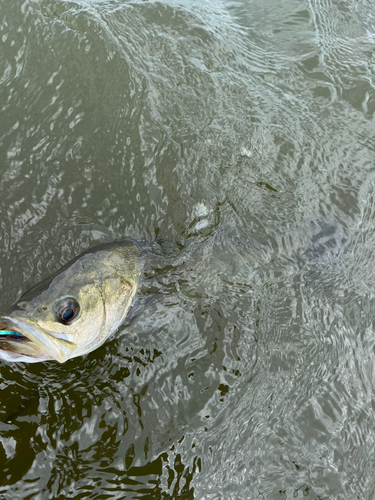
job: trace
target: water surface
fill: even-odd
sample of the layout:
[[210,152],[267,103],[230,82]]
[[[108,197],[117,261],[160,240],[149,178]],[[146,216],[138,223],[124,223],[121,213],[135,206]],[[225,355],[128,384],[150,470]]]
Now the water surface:
[[[161,300],[148,302],[134,320],[97,351],[67,363],[1,364],[0,447],[0,496],[5,499],[247,499],[372,499],[374,494],[375,433],[374,366],[375,121],[375,21],[372,2],[315,0],[305,1],[208,1],[2,0],[0,22],[0,176],[0,258],[1,310],[5,310],[25,291],[89,246],[126,237],[156,237],[178,243],[179,253],[148,275],[140,291],[141,297],[156,290]],[[335,227],[334,245],[320,235],[323,227]]]

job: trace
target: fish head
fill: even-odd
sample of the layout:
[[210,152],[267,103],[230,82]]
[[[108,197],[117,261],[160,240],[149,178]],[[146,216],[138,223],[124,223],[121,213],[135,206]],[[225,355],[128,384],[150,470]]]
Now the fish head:
[[24,294],[7,315],[0,316],[0,330],[6,330],[9,335],[0,335],[0,358],[11,360],[32,362],[53,359],[62,363],[72,358],[88,353],[99,347],[123,322],[134,298],[140,274],[140,251],[137,245],[129,240],[101,246],[85,253],[75,259],[56,274]]

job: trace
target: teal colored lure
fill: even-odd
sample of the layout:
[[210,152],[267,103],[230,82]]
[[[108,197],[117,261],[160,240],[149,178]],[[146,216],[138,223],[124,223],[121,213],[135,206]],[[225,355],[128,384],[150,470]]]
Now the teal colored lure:
[[0,339],[2,335],[3,336],[11,336],[12,338],[12,340],[22,340],[24,337],[25,339],[24,335],[14,331],[0,330]]

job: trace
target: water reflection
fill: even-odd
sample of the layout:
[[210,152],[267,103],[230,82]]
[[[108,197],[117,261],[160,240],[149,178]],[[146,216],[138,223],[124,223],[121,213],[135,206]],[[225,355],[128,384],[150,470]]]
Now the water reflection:
[[[140,304],[126,326],[97,351],[65,364],[1,365],[0,452],[0,495],[11,500],[58,498],[252,498],[371,498],[374,489],[373,334],[373,217],[374,88],[372,4],[323,0],[304,2],[153,2],[43,0],[38,3],[20,0],[1,4],[0,92],[1,230],[0,260],[1,310],[6,310],[19,295],[88,247],[127,236],[156,238],[176,244],[174,256],[159,255],[141,288]],[[333,237],[313,237],[335,220]]]

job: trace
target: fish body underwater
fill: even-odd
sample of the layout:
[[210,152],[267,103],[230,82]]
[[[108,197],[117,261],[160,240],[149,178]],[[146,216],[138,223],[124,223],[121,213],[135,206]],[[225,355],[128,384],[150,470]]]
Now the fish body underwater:
[[124,321],[131,306],[143,268],[142,252],[139,244],[133,240],[124,240],[95,247],[79,255],[52,276],[26,292],[11,309],[8,314],[0,315],[0,359],[8,361],[37,362],[49,360],[55,360],[62,363],[72,358],[86,354],[98,348]]
[[[125,322],[142,276],[147,279],[150,269],[157,263],[158,268],[179,265],[179,246],[169,241],[150,241],[146,240],[126,240],[100,245],[84,252],[67,264],[54,275],[27,291],[5,315],[0,315],[0,359],[10,361],[35,362],[53,360],[63,363],[68,360],[88,353],[98,348]],[[310,276],[313,281],[322,282],[319,270],[326,274],[332,262],[336,261],[339,255],[345,253],[345,248],[342,243],[343,237],[341,226],[331,217],[310,223],[302,232],[302,246],[297,245],[299,252],[292,254],[300,273],[304,273],[306,279]],[[142,301],[137,300],[137,305],[133,308],[133,312],[137,310]],[[256,246],[249,244],[249,248],[254,253]]]

